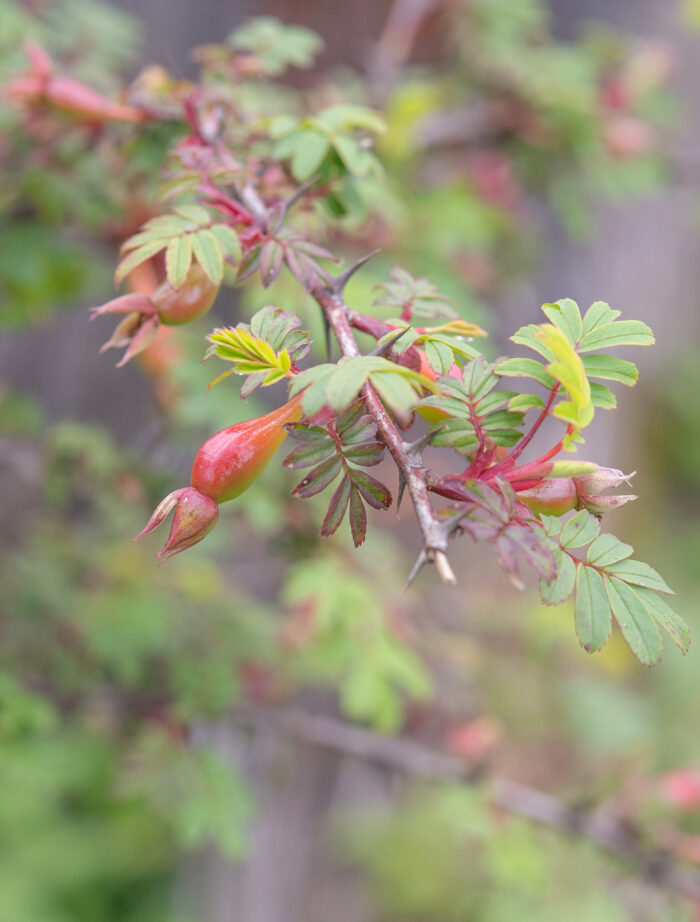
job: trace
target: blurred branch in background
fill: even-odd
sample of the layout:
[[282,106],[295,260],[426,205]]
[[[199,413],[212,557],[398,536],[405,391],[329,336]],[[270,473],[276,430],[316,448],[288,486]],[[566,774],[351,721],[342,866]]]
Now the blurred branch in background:
[[567,804],[561,800],[532,788],[501,778],[490,778],[482,767],[470,767],[465,761],[407,739],[386,737],[339,720],[298,710],[275,711],[261,708],[245,707],[235,709],[233,723],[250,729],[271,728],[298,741],[366,761],[384,769],[398,772],[411,778],[444,783],[487,784],[490,791],[490,803],[506,812],[555,829],[564,834],[587,839],[609,852],[651,883],[700,902],[700,871],[683,864],[666,848],[648,846],[630,818],[615,815],[613,808],[603,806],[590,808]]

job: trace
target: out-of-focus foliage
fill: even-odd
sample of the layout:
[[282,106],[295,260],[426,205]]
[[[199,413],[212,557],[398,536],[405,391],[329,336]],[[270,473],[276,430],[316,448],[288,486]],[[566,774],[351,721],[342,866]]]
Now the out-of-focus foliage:
[[[0,798],[0,892],[6,917],[34,922],[176,922],[171,896],[174,870],[183,853],[213,841],[229,858],[241,855],[255,807],[244,780],[215,751],[190,741],[192,726],[222,718],[241,700],[283,703],[309,687],[335,695],[347,715],[389,732],[432,710],[438,727],[482,713],[497,716],[507,740],[502,762],[577,796],[609,795],[642,778],[639,811],[652,831],[677,817],[657,805],[650,775],[700,758],[697,742],[686,733],[698,707],[693,656],[649,679],[654,695],[641,692],[626,646],[615,637],[599,659],[584,662],[571,630],[573,612],[545,609],[532,598],[528,621],[469,573],[462,612],[398,596],[403,550],[380,532],[357,557],[341,540],[321,549],[315,530],[321,503],[287,505],[293,475],[268,470],[227,521],[227,532],[157,573],[148,554],[123,541],[141,527],[153,502],[183,474],[182,441],[250,416],[263,405],[236,403],[224,387],[205,393],[212,373],[198,365],[201,349],[183,337],[184,359],[167,372],[178,396],[168,408],[169,429],[147,467],[121,452],[104,431],[69,421],[49,426],[33,401],[8,389],[0,394],[0,439],[18,450],[23,473],[38,472],[28,487],[21,476],[10,487],[26,491],[26,512],[15,549],[2,548],[3,621],[0,660],[0,779],[6,795]],[[244,121],[251,112],[279,113],[282,101],[299,114],[274,126],[294,176],[346,177],[331,202],[338,237],[361,251],[380,244],[391,254],[348,287],[353,299],[370,304],[397,258],[434,280],[471,319],[501,284],[535,264],[534,214],[543,201],[575,232],[589,226],[589,199],[651,190],[663,174],[653,135],[666,116],[662,91],[665,61],[662,51],[598,30],[576,44],[552,41],[544,5],[533,0],[474,0],[447,5],[449,41],[437,66],[403,67],[379,88],[362,76],[317,81],[312,91],[326,114],[309,120],[306,96],[269,79],[310,62],[321,43],[310,33],[268,20],[243,26],[228,41],[238,63],[261,74],[235,97]],[[611,922],[636,916],[623,900],[603,895],[608,872],[591,850],[493,814],[479,792],[449,790],[421,798],[391,818],[359,818],[344,835],[344,854],[363,867],[377,891],[378,918],[506,921],[530,916]],[[49,144],[47,158],[28,153],[36,141],[12,109],[0,108],[0,324],[30,325],[103,282],[102,257],[85,246],[95,240],[113,247],[149,217],[159,169],[172,138],[171,126],[154,127],[137,141],[128,125],[116,129],[118,143],[107,145],[86,125]],[[116,93],[138,50],[139,23],[108,6],[56,0],[39,19],[17,3],[0,0],[0,82],[25,64],[19,40],[31,36],[46,46],[60,65],[106,93]],[[376,155],[354,139],[360,104],[385,98],[389,118]],[[254,289],[243,298],[246,315],[264,303],[306,307],[284,273],[262,294]],[[647,917],[666,922],[688,916],[661,899]],[[698,816],[680,816],[689,836],[698,834]],[[306,311],[303,322],[320,342],[319,322]],[[373,178],[379,158],[389,174],[383,187]],[[673,412],[686,411],[681,397],[669,396]]]

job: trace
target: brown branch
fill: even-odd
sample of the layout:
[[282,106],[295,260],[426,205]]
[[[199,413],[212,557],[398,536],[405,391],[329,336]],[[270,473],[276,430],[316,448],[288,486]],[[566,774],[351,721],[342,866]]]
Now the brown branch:
[[[601,810],[575,808],[546,793],[505,779],[491,779],[491,800],[494,805],[510,813],[567,834],[587,839],[627,864],[637,874],[656,885],[700,902],[700,871],[681,863],[668,849],[645,846],[636,832],[625,821]],[[482,779],[481,773],[459,759],[410,740],[383,736],[339,720],[298,710],[276,711],[246,706],[237,710],[234,716],[236,722],[253,729],[267,725],[299,741],[344,755],[362,759],[386,769],[435,782],[472,784]]]
[[[377,424],[378,430],[405,482],[413,503],[423,539],[425,559],[435,564],[441,579],[445,582],[454,584],[457,580],[447,558],[447,534],[433,511],[422,468],[414,466],[408,454],[402,436],[369,381],[365,386],[364,392],[367,409]],[[341,295],[319,284],[310,292],[320,306],[344,356],[359,356],[360,352],[348,318],[349,311]]]

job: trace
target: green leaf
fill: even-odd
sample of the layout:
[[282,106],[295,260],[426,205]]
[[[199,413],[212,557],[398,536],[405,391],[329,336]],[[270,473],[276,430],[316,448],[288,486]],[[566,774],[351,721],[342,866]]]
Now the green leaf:
[[669,607],[665,601],[652,590],[636,586],[632,591],[642,601],[650,615],[654,618],[659,625],[665,629],[673,641],[681,650],[684,654],[688,651],[691,640],[690,630],[686,622]]
[[581,359],[560,329],[554,326],[545,324],[541,326],[538,337],[554,355],[555,360],[548,365],[546,370],[565,388],[569,400],[559,404],[554,408],[553,415],[557,416],[580,429],[588,425],[593,417],[594,411],[591,399],[591,389]]
[[217,238],[211,230],[203,229],[192,235],[192,245],[196,259],[205,273],[214,285],[219,285],[223,277],[223,258],[221,246]]
[[639,374],[637,367],[631,362],[603,354],[593,353],[581,357],[587,377],[616,381],[627,386],[632,386],[637,382]]
[[645,589],[640,586],[636,586],[631,590],[642,602],[653,619],[666,631],[673,642],[686,654],[690,645],[691,636],[690,629],[683,619],[678,615],[666,604],[665,600],[661,598],[651,589]]
[[607,578],[605,582],[607,594],[611,608],[625,640],[634,655],[642,665],[651,666],[659,662],[663,649],[662,637],[656,622],[642,601],[625,582],[616,578]]
[[362,177],[367,174],[371,166],[372,161],[368,152],[361,146],[357,140],[351,137],[336,135],[333,139],[333,144],[338,154],[349,172],[358,177]]
[[575,624],[577,636],[583,648],[589,653],[596,652],[603,648],[610,637],[612,626],[612,618],[610,606],[602,577],[596,570],[581,563],[576,565],[575,609]]
[[597,349],[628,345],[649,346],[655,343],[653,332],[644,322],[632,320],[627,320],[599,324],[584,336],[578,349],[581,353],[593,351]]
[[235,229],[225,224],[215,224],[211,227],[211,231],[218,241],[221,248],[223,257],[231,262],[235,265],[240,262],[242,254],[241,244]]
[[606,567],[606,572],[626,582],[671,595],[675,594],[656,571],[649,565],[633,559],[626,559]]
[[617,405],[616,397],[607,387],[596,382],[590,382],[590,387],[591,401],[594,407],[605,409],[615,409]]
[[633,547],[620,541],[616,537],[610,534],[602,534],[593,540],[588,549],[586,558],[588,565],[593,565],[601,569],[629,557],[633,552]]
[[597,519],[585,510],[581,510],[572,517],[563,525],[560,536],[560,543],[562,547],[580,547],[589,543],[598,536],[600,525]]
[[524,413],[531,409],[544,409],[544,403],[542,399],[536,395],[528,394],[519,394],[509,400],[508,408],[512,410]]
[[211,217],[207,210],[202,206],[191,204],[176,206],[173,210],[179,215],[187,220],[191,221],[198,227],[208,227],[211,221]]
[[344,409],[354,401],[366,382],[369,372],[367,365],[363,362],[361,357],[343,357],[338,363],[336,370],[329,378],[326,384],[326,402],[331,408],[339,411]]
[[116,269],[114,277],[115,285],[119,285],[129,274],[132,270],[163,250],[168,244],[168,240],[157,240],[142,245],[128,253],[119,263]]
[[361,105],[349,103],[340,103],[326,108],[317,116],[317,120],[330,130],[359,128],[375,134],[382,134],[386,129],[386,124],[382,115],[377,111]]
[[583,335],[585,336],[598,326],[610,323],[620,316],[620,311],[611,309],[607,303],[601,301],[597,301],[593,303],[584,316],[583,321]]
[[572,346],[576,346],[581,338],[583,327],[580,311],[576,302],[570,299],[562,299],[557,302],[543,305],[542,310],[551,322],[562,331]]
[[299,181],[304,181],[313,175],[318,169],[330,148],[329,138],[323,133],[311,129],[303,131],[292,157],[291,166],[293,176]]
[[424,345],[425,354],[429,364],[434,371],[440,375],[445,374],[449,371],[454,362],[454,355],[451,349],[442,342],[431,340],[427,340]]
[[576,577],[576,564],[569,554],[563,552],[560,548],[556,548],[554,554],[556,573],[554,578],[549,584],[543,579],[540,584],[540,593],[543,602],[548,605],[558,605],[573,594]]
[[510,377],[521,377],[532,378],[547,389],[551,389],[555,385],[555,380],[545,369],[544,365],[536,360],[524,358],[511,358],[503,361],[496,365],[495,374]]
[[183,285],[189,271],[192,259],[192,244],[190,234],[172,238],[167,247],[165,257],[167,279],[173,288],[178,289]]
[[384,373],[374,373],[369,376],[372,384],[385,405],[392,411],[401,416],[407,416],[414,408],[418,398],[413,387],[406,378],[398,374]]

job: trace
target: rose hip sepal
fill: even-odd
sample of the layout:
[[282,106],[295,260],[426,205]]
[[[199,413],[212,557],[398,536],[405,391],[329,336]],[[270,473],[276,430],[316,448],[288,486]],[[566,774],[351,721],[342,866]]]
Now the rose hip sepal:
[[160,565],[172,556],[192,546],[202,540],[214,527],[218,519],[218,503],[194,487],[185,487],[174,491],[161,501],[145,527],[133,540],[136,541],[162,524],[171,510],[176,508],[169,536],[163,548],[156,556]]
[[157,507],[146,526],[133,540],[137,540],[160,526],[174,507],[175,511],[168,539],[157,557],[159,563],[201,541],[214,527],[218,519],[218,505],[238,496],[250,487],[267,465],[287,434],[284,425],[301,417],[301,393],[283,406],[265,415],[228,427],[215,434],[202,445],[193,463],[190,486],[176,490],[167,496]]
[[176,289],[165,279],[151,296],[139,293],[131,293],[116,298],[102,306],[91,309],[91,318],[110,314],[125,315],[124,319],[119,323],[112,336],[102,347],[101,351],[111,348],[127,348],[117,367],[121,367],[132,358],[145,350],[153,341],[160,325],[173,326],[181,325],[199,318],[207,313],[215,301],[219,287],[212,282],[197,263],[193,263],[183,284]]

